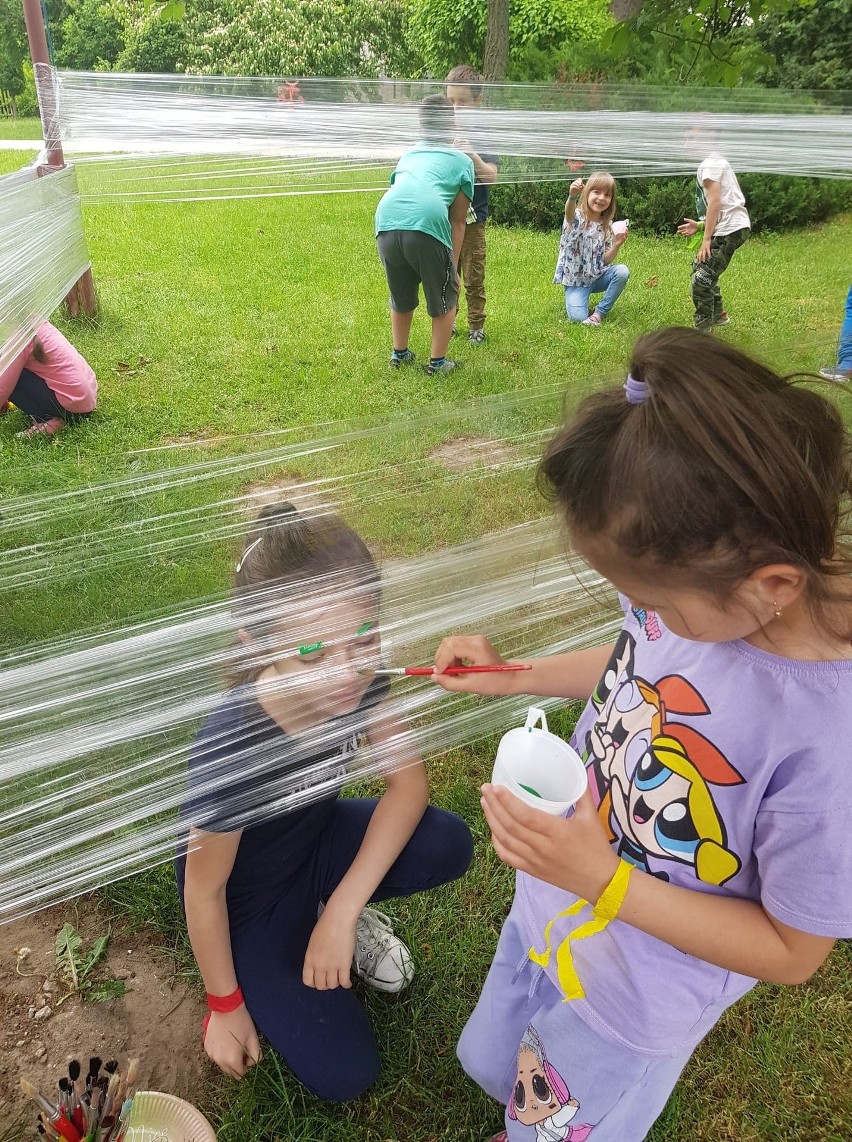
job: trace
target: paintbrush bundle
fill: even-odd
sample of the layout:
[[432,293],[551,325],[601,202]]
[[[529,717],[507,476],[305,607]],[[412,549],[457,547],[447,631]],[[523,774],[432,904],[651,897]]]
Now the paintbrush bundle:
[[138,1060],[131,1060],[123,1074],[117,1060],[103,1061],[99,1056],[90,1058],[88,1071],[84,1073],[79,1060],[69,1062],[67,1075],[58,1079],[56,1101],[46,1097],[29,1081],[21,1079],[22,1091],[40,1107],[36,1130],[41,1138],[64,1139],[68,1142],[122,1142],[126,1135],[135,1091]]

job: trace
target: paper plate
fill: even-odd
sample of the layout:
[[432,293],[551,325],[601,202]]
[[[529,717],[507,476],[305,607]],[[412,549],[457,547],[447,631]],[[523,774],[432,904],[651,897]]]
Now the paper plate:
[[135,1095],[124,1142],[216,1142],[216,1134],[205,1116],[191,1104],[173,1095],[159,1092],[143,1091]]

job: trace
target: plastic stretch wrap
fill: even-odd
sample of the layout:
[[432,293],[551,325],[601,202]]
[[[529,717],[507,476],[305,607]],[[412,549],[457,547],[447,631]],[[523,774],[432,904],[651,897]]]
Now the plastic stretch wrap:
[[83,231],[80,203],[75,169],[68,167],[39,174],[37,166],[33,165],[0,179],[0,373],[25,346],[38,326],[59,304],[90,264]]
[[[84,194],[100,199],[185,200],[385,189],[388,169],[406,148],[421,140],[416,103],[426,94],[444,93],[441,84],[349,79],[264,79],[59,72],[55,76],[41,65],[50,95],[56,90],[63,147],[86,165]],[[790,96],[779,114],[777,93],[744,94],[611,87],[607,86],[485,85],[482,107],[456,111],[457,136],[479,152],[500,155],[503,181],[559,180],[602,167],[619,176],[693,174],[699,160],[712,150],[721,150],[736,170],[846,179],[852,172],[852,135],[847,107],[824,107]]]
[[[195,750],[191,796],[194,824],[205,825],[204,805],[219,804],[217,828],[235,828],[326,796],[349,782],[387,773],[416,756],[442,753],[523,719],[524,699],[479,700],[445,693],[426,678],[402,678],[369,717],[393,719],[394,729],[376,746],[355,751],[345,712],[357,699],[361,668],[428,663],[440,639],[448,632],[486,630],[505,655],[564,650],[601,641],[618,629],[610,596],[588,593],[600,585],[595,575],[568,565],[549,519],[432,555],[388,563],[382,570],[382,598],[349,575],[324,574],[291,589],[267,588],[252,593],[237,615],[226,600],[203,604],[172,617],[99,636],[69,640],[58,653],[21,655],[0,674],[0,835],[4,856],[0,882],[0,916],[6,920],[172,858],[184,829],[175,812],[187,798],[187,771],[193,736],[200,720],[221,701],[226,670],[272,666],[272,677],[249,685],[249,693],[286,710],[304,710],[313,702],[337,716],[295,735],[285,764],[279,748],[242,745],[268,719],[254,700],[241,724],[239,742],[212,734]],[[236,635],[247,628],[252,632],[248,651]],[[365,613],[376,625],[362,636]]]

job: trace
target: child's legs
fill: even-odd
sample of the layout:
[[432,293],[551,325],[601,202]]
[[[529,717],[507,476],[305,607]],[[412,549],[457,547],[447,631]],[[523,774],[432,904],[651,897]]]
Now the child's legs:
[[64,420],[68,419],[68,412],[59,402],[54,393],[40,376],[28,369],[23,369],[15,386],[8,398],[16,407],[29,416],[37,423],[44,423],[56,417],[60,417]]
[[416,271],[422,284],[428,314],[432,320],[431,358],[444,358],[452,334],[460,288],[459,276],[449,248],[431,235],[418,231],[404,232],[403,247],[408,262]]
[[621,263],[607,266],[602,274],[590,287],[590,294],[603,292],[605,296],[596,304],[596,311],[602,316],[608,314],[618,298],[626,287],[630,274],[628,267]]
[[250,1013],[259,1030],[280,1053],[296,1077],[314,1094],[327,1101],[345,1101],[358,1097],[376,1081],[381,1066],[370,1019],[352,990],[339,988],[322,992],[304,985],[301,978],[305,951],[316,921],[319,892],[311,873],[312,861],[306,866],[305,877],[269,910],[231,932],[235,969]]
[[707,260],[703,262],[695,260],[692,267],[691,290],[695,307],[694,322],[695,327],[705,331],[711,329],[715,320],[721,314],[723,307],[719,278],[729,264],[736,250],[744,243],[750,232],[746,229],[711,239],[711,251]]
[[531,965],[528,958],[529,942],[511,912],[503,926],[489,971],[478,1001],[461,1034],[456,1053],[465,1072],[487,1093],[505,1105],[510,1096],[515,1077],[518,1045],[533,1013],[540,1004],[534,993],[530,998]]
[[467,224],[460,259],[461,275],[464,281],[468,325],[470,330],[483,329],[486,317],[485,307],[486,301],[485,292],[486,246],[485,222],[472,222]]
[[390,296],[393,348],[400,350],[407,348],[413,314],[419,303],[419,276],[406,257],[403,247],[404,231],[396,230],[381,232],[377,236],[377,249],[386,274]]
[[[471,834],[467,824],[454,814],[430,805],[401,853],[384,877],[370,899],[374,902],[412,895],[450,882],[462,876],[470,865],[473,851]],[[335,815],[324,833],[318,853],[318,866],[322,898],[326,900],[346,874],[359,850],[377,803],[375,799],[342,798],[337,802]]]
[[850,286],[846,301],[845,315],[841,330],[838,358],[838,366],[841,370],[852,371],[852,286]]
[[589,300],[591,292],[591,287],[571,286],[565,286],[565,303],[567,315],[570,320],[576,322],[584,321],[589,315]]
[[518,1063],[506,1095],[509,1100],[505,1120],[509,1142],[529,1142],[531,1125],[536,1124],[543,1137],[580,1142],[591,1136],[593,1142],[642,1142],[662,1111],[691,1052],[685,1050],[673,1056],[648,1056],[603,1038],[581,1019],[575,1004],[565,1002],[546,976],[539,986],[539,1007],[532,1015],[517,1044]]

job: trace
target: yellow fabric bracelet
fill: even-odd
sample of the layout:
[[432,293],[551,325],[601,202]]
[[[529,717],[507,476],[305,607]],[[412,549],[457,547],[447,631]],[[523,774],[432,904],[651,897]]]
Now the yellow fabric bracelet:
[[584,998],[585,993],[574,965],[571,943],[593,935],[605,929],[609,922],[616,917],[624,900],[634,866],[622,859],[614,875],[594,906],[581,898],[568,908],[557,914],[547,925],[544,932],[545,950],[538,953],[533,946],[529,951],[529,959],[545,969],[549,964],[552,950],[551,933],[554,924],[560,919],[579,914],[585,907],[591,907],[594,918],[585,922],[566,936],[558,947],[556,953],[557,977],[564,996],[563,1002]]

